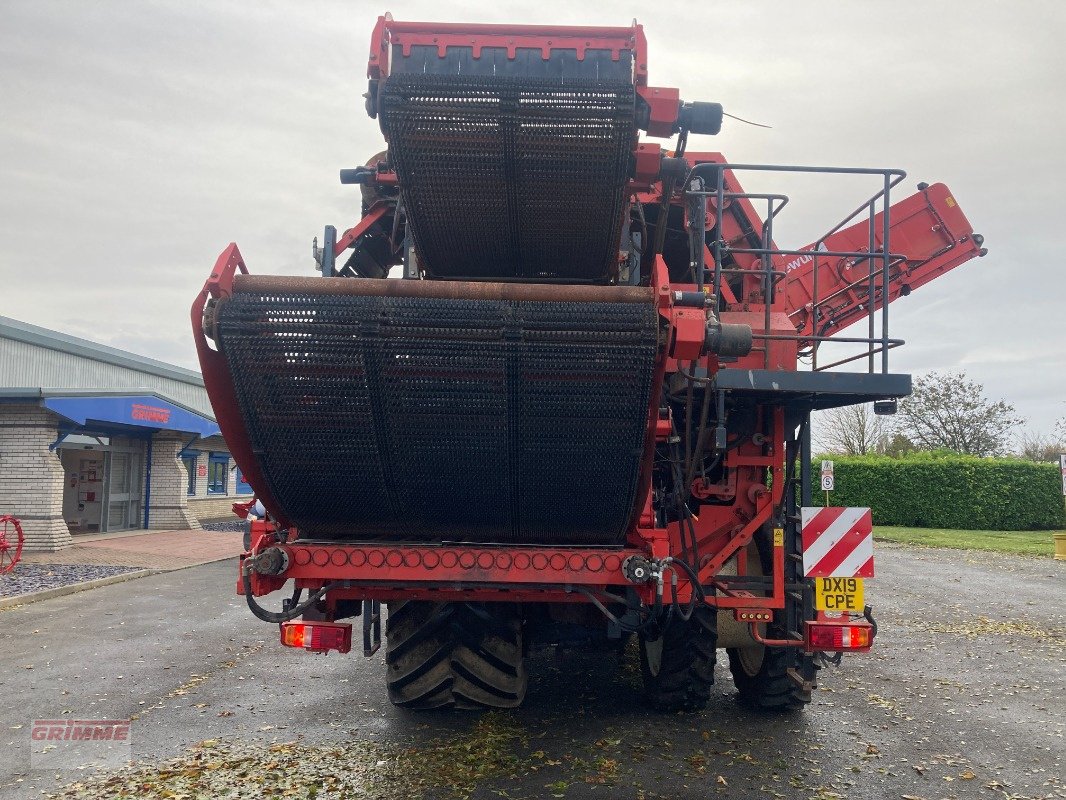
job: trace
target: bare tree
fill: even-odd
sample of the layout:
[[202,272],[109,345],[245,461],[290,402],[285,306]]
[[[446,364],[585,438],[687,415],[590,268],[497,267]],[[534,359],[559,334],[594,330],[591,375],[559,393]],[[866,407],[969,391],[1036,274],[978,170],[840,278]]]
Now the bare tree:
[[984,388],[979,382],[968,379],[965,372],[951,373],[932,372],[915,380],[912,395],[900,403],[899,427],[901,432],[922,449],[946,449],[965,454],[980,456],[998,455],[1007,451],[1013,430],[1025,421],[1017,415],[1013,406],[1002,400],[993,402],[984,396]]
[[817,448],[821,451],[846,455],[864,455],[882,451],[888,437],[888,433],[885,419],[873,413],[872,404],[839,407],[819,413],[818,421]]
[[1017,452],[1020,457],[1029,460],[1044,462],[1057,462],[1060,453],[1066,453],[1066,416],[1056,421],[1053,431],[1049,434],[1026,430],[1019,434],[1017,444]]
[[1020,433],[1017,438],[1017,453],[1019,457],[1027,460],[1039,462],[1058,462],[1058,453],[1063,452],[1063,443],[1055,436],[1050,436],[1037,432],[1026,430]]

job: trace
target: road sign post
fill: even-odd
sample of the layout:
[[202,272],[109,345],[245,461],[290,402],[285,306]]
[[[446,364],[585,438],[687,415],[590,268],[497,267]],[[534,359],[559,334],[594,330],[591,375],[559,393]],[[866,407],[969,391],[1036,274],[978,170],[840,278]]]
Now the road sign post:
[[823,460],[821,466],[821,478],[820,482],[822,490],[826,492],[826,504],[827,508],[829,504],[829,492],[835,489],[834,466],[833,460]]
[[[1058,560],[1066,561],[1066,533],[1057,533],[1053,535],[1055,543],[1055,559]],[[1066,499],[1066,452],[1059,455],[1063,494]]]

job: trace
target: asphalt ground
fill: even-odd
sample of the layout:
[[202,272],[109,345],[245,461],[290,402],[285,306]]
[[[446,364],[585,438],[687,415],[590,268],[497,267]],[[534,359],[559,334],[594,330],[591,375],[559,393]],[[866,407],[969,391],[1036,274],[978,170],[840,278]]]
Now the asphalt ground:
[[[701,714],[659,715],[643,706],[635,655],[542,652],[532,659],[530,695],[521,711],[489,714],[412,714],[392,708],[385,697],[382,656],[316,656],[280,647],[274,627],[254,619],[234,592],[235,562],[225,561],[130,581],[0,612],[0,797],[277,797],[676,798],[751,797],[817,799],[1066,798],[1066,564],[1045,559],[881,545],[867,593],[881,627],[874,652],[822,670],[812,706],[784,717],[750,713],[738,706],[721,650],[713,704]],[[40,718],[130,718],[133,766],[117,772],[31,769],[29,727]]]

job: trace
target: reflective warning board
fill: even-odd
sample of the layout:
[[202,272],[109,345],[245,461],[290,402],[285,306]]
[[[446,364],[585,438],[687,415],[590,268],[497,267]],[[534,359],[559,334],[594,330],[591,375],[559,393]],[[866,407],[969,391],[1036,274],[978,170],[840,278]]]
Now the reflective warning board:
[[851,507],[803,507],[801,511],[804,577],[873,577],[873,551],[872,516],[869,508]]

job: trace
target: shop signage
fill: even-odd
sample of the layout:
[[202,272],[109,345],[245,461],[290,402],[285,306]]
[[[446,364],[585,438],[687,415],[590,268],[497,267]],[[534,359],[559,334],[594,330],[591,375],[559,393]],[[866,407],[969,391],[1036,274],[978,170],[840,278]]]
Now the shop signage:
[[131,419],[165,424],[169,421],[171,414],[170,409],[166,408],[139,403],[132,403],[131,412]]

